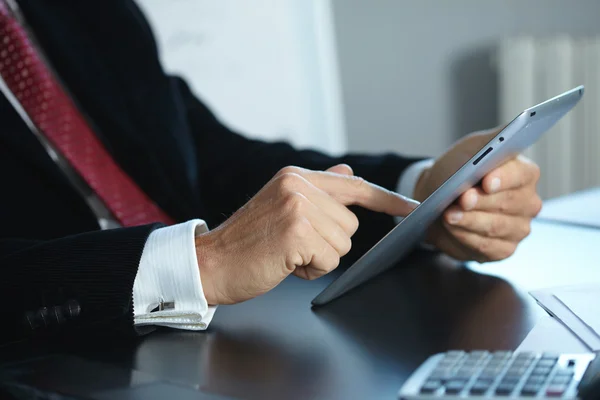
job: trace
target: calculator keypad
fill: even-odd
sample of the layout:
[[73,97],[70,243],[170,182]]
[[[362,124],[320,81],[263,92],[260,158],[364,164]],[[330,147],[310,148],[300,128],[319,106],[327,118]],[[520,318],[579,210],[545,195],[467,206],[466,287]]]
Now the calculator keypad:
[[421,387],[421,393],[444,395],[474,395],[478,396],[493,395],[500,397],[508,397],[513,395],[519,395],[523,397],[536,397],[541,393],[548,397],[555,397],[560,398],[568,389],[573,379],[576,360],[563,361],[559,364],[559,355],[550,353],[538,354],[526,352],[516,354],[506,351],[501,351],[492,353],[485,351],[473,351],[468,353],[461,351],[449,351],[439,362]]

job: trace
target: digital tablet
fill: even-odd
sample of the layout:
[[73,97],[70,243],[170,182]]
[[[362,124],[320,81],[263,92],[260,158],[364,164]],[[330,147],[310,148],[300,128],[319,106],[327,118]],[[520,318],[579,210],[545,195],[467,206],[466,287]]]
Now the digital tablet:
[[458,162],[456,171],[448,171],[448,178],[429,196],[383,238],[340,276],[322,291],[311,303],[315,306],[323,305],[337,298],[352,289],[395,265],[424,238],[428,228],[462,193],[479,183],[486,174],[510,158],[514,157],[530,146],[577,104],[584,92],[584,87],[580,86],[523,111],[511,122],[497,134],[482,135],[482,146],[473,154],[464,155],[463,161]]

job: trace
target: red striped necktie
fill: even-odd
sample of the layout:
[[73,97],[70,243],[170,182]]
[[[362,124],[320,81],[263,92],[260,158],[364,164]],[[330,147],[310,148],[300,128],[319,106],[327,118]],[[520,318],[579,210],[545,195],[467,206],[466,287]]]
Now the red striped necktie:
[[0,1],[0,75],[29,118],[41,133],[68,162],[96,194],[122,226],[133,226],[156,222],[172,224],[171,218],[162,211],[117,164],[100,141],[36,49],[24,28],[14,16],[3,1]]

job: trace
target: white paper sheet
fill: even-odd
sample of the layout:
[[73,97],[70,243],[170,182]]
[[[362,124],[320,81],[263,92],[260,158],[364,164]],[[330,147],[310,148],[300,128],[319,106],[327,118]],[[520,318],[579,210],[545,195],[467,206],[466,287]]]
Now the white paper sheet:
[[550,316],[545,316],[538,322],[515,351],[551,352],[560,353],[588,353],[590,349],[558,321]]
[[[560,296],[568,297],[567,293],[600,293],[600,285],[581,285],[555,288],[536,291],[531,292],[531,294],[545,310],[552,315],[583,342],[588,346],[590,350],[596,351],[600,351],[600,337],[590,326],[562,301]],[[599,303],[594,303],[594,301],[599,301],[589,298],[586,304],[592,310],[597,308]],[[579,295],[579,305],[576,304],[581,310],[583,301]],[[573,299],[569,300],[573,303]]]
[[589,328],[594,331],[596,335],[600,336],[600,312],[598,311],[600,307],[600,286],[595,285],[590,286],[574,287],[557,290],[553,294],[567,307]]
[[594,227],[600,227],[600,187],[574,193],[561,197],[545,201],[542,210],[538,216],[538,218],[578,224]]

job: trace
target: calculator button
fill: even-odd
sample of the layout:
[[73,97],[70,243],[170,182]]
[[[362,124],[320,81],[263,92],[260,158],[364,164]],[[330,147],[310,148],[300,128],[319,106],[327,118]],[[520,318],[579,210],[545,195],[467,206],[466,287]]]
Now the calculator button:
[[457,363],[456,362],[455,360],[447,360],[444,358],[438,363],[438,367],[449,367]]
[[459,379],[459,380],[454,379],[449,381],[445,384],[445,387],[446,393],[451,394],[455,394],[459,393],[463,390],[465,386],[467,381]]
[[463,351],[457,351],[453,350],[455,351],[449,351],[445,354],[445,358],[450,359],[455,359],[462,358],[466,353]]
[[552,369],[547,367],[538,367],[534,368],[531,374],[533,376],[545,376],[549,375]]
[[497,370],[501,370],[506,366],[506,362],[504,361],[498,361],[492,360],[486,365],[486,369]]
[[500,383],[496,388],[495,393],[498,395],[509,395],[512,393],[516,386],[516,384]]
[[521,375],[517,376],[506,376],[502,378],[501,383],[515,384],[519,382],[521,378]]
[[432,380],[430,379],[425,382],[421,388],[421,393],[432,393],[436,391],[441,387],[442,387],[442,382],[438,380]]
[[474,383],[470,389],[470,394],[479,394],[477,395],[484,394],[491,386],[492,381],[479,381],[479,380]]
[[480,363],[476,360],[465,360],[465,362],[460,366],[463,368],[475,368]]
[[509,376],[522,376],[527,370],[527,368],[523,367],[511,367],[507,370],[506,375]]
[[540,384],[527,384],[521,389],[521,394],[527,396],[536,396],[542,387],[542,385]]
[[507,359],[511,357],[512,353],[513,352],[507,351],[497,351],[492,354],[493,359]]
[[525,375],[523,374],[525,373],[512,371],[513,372],[507,372],[503,377],[503,379],[518,380]]
[[554,376],[554,377],[551,381],[551,385],[558,384],[567,384],[571,381],[571,377],[569,376]]
[[556,360],[552,359],[541,359],[536,365],[536,367],[547,367],[551,368],[556,364]]
[[444,380],[450,379],[454,374],[453,370],[449,369],[451,370],[435,370],[430,374],[429,378],[433,379]]
[[471,359],[469,358],[464,361],[462,365],[465,366],[469,367],[473,367],[479,364],[480,360],[476,359]]
[[549,397],[559,397],[563,395],[567,388],[567,385],[550,385],[546,390],[546,395]]
[[572,370],[562,369],[558,369],[555,374],[554,377],[567,377],[570,379],[572,378],[574,374]]
[[498,376],[500,371],[494,369],[488,370],[489,369],[484,369],[479,376],[480,378],[487,379],[494,379]]
[[515,359],[534,359],[536,358],[536,354],[532,352],[519,352],[515,357]]
[[526,384],[542,384],[546,381],[546,377],[542,376],[531,376],[527,379]]
[[485,358],[488,354],[489,356],[489,352],[485,351],[477,350],[476,351],[472,351],[469,353],[469,357],[471,358],[475,358],[480,359]]
[[463,379],[470,379],[476,371],[476,369],[474,368],[460,368],[455,375],[456,378]]
[[518,367],[528,367],[532,364],[533,360],[534,359],[515,359],[511,365],[511,366]]
[[570,367],[574,367],[576,364],[576,360],[572,359],[571,358],[568,362],[568,366]]
[[548,359],[556,361],[559,357],[559,354],[546,352],[547,353],[543,353],[541,357],[542,360],[548,360]]

